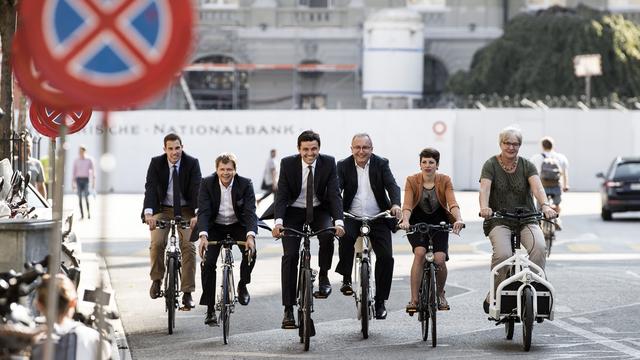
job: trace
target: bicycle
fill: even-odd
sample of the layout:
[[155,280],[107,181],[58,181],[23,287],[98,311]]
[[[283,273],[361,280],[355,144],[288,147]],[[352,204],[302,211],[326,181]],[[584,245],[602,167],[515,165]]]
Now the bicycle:
[[303,238],[303,246],[300,252],[300,260],[297,287],[298,323],[300,342],[304,344],[304,350],[308,352],[310,345],[310,337],[315,336],[315,329],[311,315],[313,311],[313,283],[318,272],[311,268],[310,238],[329,231],[335,231],[334,227],[325,228],[313,233],[309,224],[304,224],[302,232],[296,229],[286,227],[282,228],[282,232],[294,234]]
[[[444,222],[435,225],[421,222],[411,225],[406,234],[409,235],[418,232],[428,237],[428,245],[420,283],[418,303],[416,309],[418,313],[418,321],[421,322],[422,340],[427,342],[429,330],[429,320],[431,323],[431,331],[432,347],[437,347],[437,314],[439,303],[437,292],[437,279],[436,275],[439,269],[435,262],[435,257],[433,249],[433,238],[436,232],[452,232],[453,226]],[[413,316],[413,312],[409,312],[409,316]]]
[[[208,241],[207,245],[222,245],[222,250],[221,259],[223,269],[221,287],[218,299],[215,303],[215,308],[219,313],[219,322],[222,323],[223,331],[223,340],[225,345],[228,344],[229,331],[230,325],[230,316],[235,310],[235,305],[238,301],[237,298],[233,273],[233,268],[234,258],[231,250],[233,245],[243,246],[247,245],[245,241],[235,241],[228,233],[225,239],[218,241]],[[251,257],[249,257],[249,262],[251,261]]]
[[369,223],[381,218],[394,218],[386,211],[369,217],[365,216],[358,216],[348,212],[344,212],[345,217],[361,222],[360,228],[360,232],[355,244],[355,258],[354,265],[355,275],[354,290],[353,294],[357,311],[357,319],[361,321],[361,331],[364,339],[368,338],[369,321],[372,319],[374,311],[373,290],[371,284],[371,248],[369,234],[371,230]]
[[189,229],[189,222],[183,220],[179,215],[174,218],[169,220],[157,220],[157,229],[164,229],[168,226],[170,226],[169,240],[165,249],[165,271],[164,288],[159,295],[165,297],[165,304],[168,321],[168,334],[172,334],[175,327],[175,312],[179,307],[179,302],[180,292],[179,288],[181,273],[181,252],[177,241],[176,230],[178,226],[182,229]]
[[[528,255],[515,251],[520,248],[521,228],[527,224],[531,224],[530,220],[548,222],[540,212],[531,212],[522,208],[517,208],[512,211],[501,210],[493,213],[492,218],[508,219],[514,222],[509,227],[511,231],[511,246],[513,255],[493,268],[491,272],[490,289],[489,320],[496,321],[496,326],[505,323],[505,333],[507,340],[511,340],[513,336],[515,323],[520,321],[523,325],[523,351],[529,351],[531,346],[533,325],[534,318],[539,324],[545,319],[553,320],[553,296],[555,291],[551,283],[546,280],[546,276],[543,269],[528,259]],[[500,268],[509,267],[508,277],[495,287],[495,278]]]
[[[555,240],[555,232],[558,225],[555,220],[548,220],[546,221],[541,221],[540,225],[544,235],[545,241],[546,257],[549,257],[551,252],[551,248],[553,244],[553,240]],[[554,203],[552,195],[547,195],[548,202],[551,207],[552,208],[557,211],[556,207]]]

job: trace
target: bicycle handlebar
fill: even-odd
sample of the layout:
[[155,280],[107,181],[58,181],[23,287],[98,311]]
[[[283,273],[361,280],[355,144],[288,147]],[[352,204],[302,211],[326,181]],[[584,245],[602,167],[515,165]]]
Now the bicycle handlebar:
[[[417,232],[425,234],[432,230],[445,232],[449,232],[453,230],[453,225],[442,222],[439,224],[430,224],[422,222],[411,225],[410,226],[409,230],[407,230],[407,234],[412,234]],[[463,223],[463,228],[467,227]]]
[[289,232],[293,233],[302,237],[313,237],[323,233],[331,231],[335,233],[336,228],[334,227],[330,227],[314,232],[306,233],[293,228],[283,227],[285,228],[282,228],[281,234]]
[[353,219],[357,221],[373,221],[377,219],[383,218],[396,219],[388,212],[390,211],[385,211],[372,216],[358,216],[349,212],[344,212],[345,217]]
[[188,229],[190,225],[189,221],[182,220],[181,218],[174,218],[176,219],[166,220],[157,220],[157,224],[156,228],[159,229],[164,229],[168,226],[170,226],[174,224],[182,229]]

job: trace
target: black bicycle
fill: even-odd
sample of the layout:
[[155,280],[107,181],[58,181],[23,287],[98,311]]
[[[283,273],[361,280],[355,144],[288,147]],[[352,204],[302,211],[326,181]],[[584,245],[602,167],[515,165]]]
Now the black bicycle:
[[182,218],[178,216],[173,219],[167,220],[157,220],[157,228],[164,229],[168,226],[170,227],[169,240],[165,249],[165,271],[164,288],[160,296],[165,296],[165,304],[168,317],[168,333],[172,334],[175,327],[175,312],[179,307],[181,267],[181,253],[177,238],[177,228],[185,229],[189,228],[189,222],[182,220]]
[[298,323],[300,342],[304,344],[304,350],[308,352],[310,344],[310,337],[315,336],[315,330],[311,314],[313,311],[313,285],[317,272],[311,266],[310,238],[329,231],[335,232],[335,228],[331,227],[312,232],[311,228],[308,224],[304,224],[302,232],[293,228],[283,227],[284,236],[292,236],[286,234],[288,233],[302,237],[303,241],[303,245],[300,251],[300,260],[297,287]]
[[355,260],[354,262],[356,283],[354,287],[355,291],[353,293],[357,311],[357,317],[361,322],[361,330],[364,340],[368,338],[369,321],[371,320],[374,312],[373,291],[371,284],[371,270],[372,266],[371,255],[371,245],[369,235],[371,229],[369,223],[380,218],[394,218],[386,211],[370,217],[364,216],[357,216],[348,212],[344,212],[345,217],[361,222],[360,228],[360,232],[355,244]]
[[[552,246],[555,239],[555,233],[557,226],[557,220],[553,219],[554,220],[548,220],[544,219],[546,220],[541,220],[540,225],[543,232],[545,238],[545,242],[546,256],[549,257],[550,255]],[[557,209],[553,201],[553,195],[547,195],[548,202],[551,207],[552,208],[557,211]]]
[[[233,273],[233,268],[234,258],[232,252],[232,245],[245,246],[246,241],[235,241],[228,233],[225,239],[218,241],[208,241],[208,245],[221,245],[222,273],[222,278],[219,295],[215,305],[216,310],[219,311],[219,321],[222,325],[223,329],[223,338],[224,344],[228,344],[230,324],[230,316],[235,310],[235,305],[237,302],[237,298]],[[248,260],[251,261],[251,255]]]
[[[421,222],[411,225],[406,235],[412,234],[417,232],[427,236],[428,240],[428,246],[424,264],[420,283],[418,303],[416,309],[418,313],[418,321],[421,321],[422,337],[423,341],[427,341],[429,329],[429,320],[431,323],[431,332],[432,346],[436,348],[437,342],[437,312],[438,308],[437,283],[436,275],[439,269],[435,262],[435,256],[433,250],[433,238],[437,232],[451,232],[453,228],[451,224],[446,224],[445,222],[435,225]],[[413,312],[409,312],[409,316],[413,316]]]

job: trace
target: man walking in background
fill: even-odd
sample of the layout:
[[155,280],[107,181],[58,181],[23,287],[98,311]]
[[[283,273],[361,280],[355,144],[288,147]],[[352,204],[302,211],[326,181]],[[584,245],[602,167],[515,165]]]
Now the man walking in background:
[[84,197],[86,205],[87,217],[91,219],[89,200],[89,189],[95,190],[95,171],[93,159],[86,154],[86,147],[82,144],[79,148],[79,157],[75,160],[73,165],[72,186],[73,190],[77,191],[81,216],[80,219],[84,219],[84,213],[82,199]]

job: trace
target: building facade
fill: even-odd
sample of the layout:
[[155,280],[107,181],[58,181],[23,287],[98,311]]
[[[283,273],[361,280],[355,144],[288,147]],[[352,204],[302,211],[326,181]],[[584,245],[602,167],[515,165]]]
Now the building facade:
[[[505,23],[520,13],[539,10],[556,5],[574,7],[580,4],[624,14],[628,18],[640,23],[640,0],[198,0],[199,19],[196,46],[191,65],[184,72],[181,81],[150,107],[157,108],[228,109],[337,109],[428,107],[443,106],[439,101],[449,77],[459,70],[468,70],[475,52],[501,35]],[[387,97],[375,102],[364,101],[363,92],[363,41],[367,20],[382,10],[392,8],[413,12],[421,19],[424,45],[419,50],[422,54],[422,95],[408,102]],[[387,68],[390,77],[398,71],[410,71],[390,61]]]

